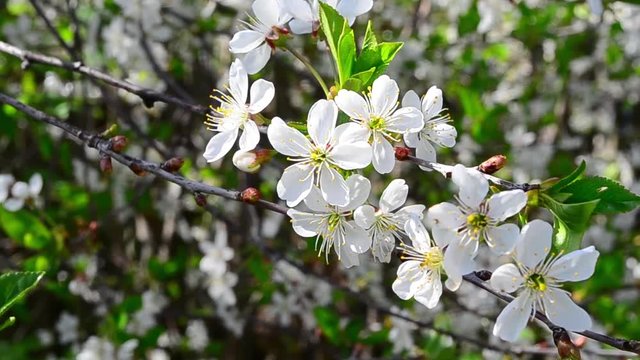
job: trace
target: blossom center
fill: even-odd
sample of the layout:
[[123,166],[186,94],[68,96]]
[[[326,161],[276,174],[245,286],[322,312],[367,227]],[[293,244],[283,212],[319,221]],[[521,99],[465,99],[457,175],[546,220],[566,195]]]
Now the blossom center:
[[374,116],[368,121],[368,126],[371,131],[380,131],[385,129],[386,128],[385,119],[382,117],[378,116]]
[[442,266],[443,262],[443,255],[441,250],[437,247],[432,247],[423,255],[423,259],[420,266],[424,268],[425,267],[431,269],[438,269]]
[[547,286],[546,281],[543,275],[536,273],[529,275],[526,280],[526,286],[536,291],[544,292],[547,288]]
[[323,164],[327,159],[328,153],[327,155],[327,151],[320,148],[316,148],[311,151],[309,157],[311,161],[314,166],[319,166]]
[[331,213],[327,219],[327,225],[329,232],[333,232],[340,224],[342,220],[342,216],[338,213],[333,212],[335,213]]
[[467,227],[472,234],[477,235],[488,225],[488,220],[486,215],[479,213],[473,213],[467,216]]

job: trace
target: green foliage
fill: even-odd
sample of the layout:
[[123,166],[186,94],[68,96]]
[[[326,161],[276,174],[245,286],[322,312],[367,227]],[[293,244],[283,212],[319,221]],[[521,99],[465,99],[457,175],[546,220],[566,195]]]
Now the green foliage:
[[580,248],[582,237],[588,228],[591,216],[599,201],[597,200],[574,204],[564,204],[555,200],[545,194],[541,195],[542,204],[550,210],[554,216],[554,230],[553,251],[557,253],[561,251],[568,252],[576,250]]
[[384,73],[391,62],[403,46],[402,42],[385,42],[379,43],[373,31],[372,22],[368,24],[360,53],[356,54],[356,45],[354,32],[344,18],[334,9],[330,6],[321,2],[320,21],[322,29],[332,54],[338,74],[337,85],[341,88],[357,91],[362,91],[372,84],[374,80]]
[[633,193],[617,182],[603,177],[593,176],[595,177],[585,177],[577,180],[562,189],[562,192],[570,195],[564,202],[573,204],[598,199],[599,201],[598,206],[594,209],[594,213],[611,214],[628,212],[634,209],[640,205],[640,196]]
[[[43,276],[44,272],[11,272],[1,275],[0,276],[0,317],[10,309],[13,305],[27,294],[34,289]],[[0,330],[12,325],[15,321],[15,318],[11,317],[0,325]]]
[[29,249],[40,250],[45,248],[53,242],[53,237],[51,231],[35,216],[24,209],[16,212],[9,212],[0,207],[0,225],[9,237],[21,245]]

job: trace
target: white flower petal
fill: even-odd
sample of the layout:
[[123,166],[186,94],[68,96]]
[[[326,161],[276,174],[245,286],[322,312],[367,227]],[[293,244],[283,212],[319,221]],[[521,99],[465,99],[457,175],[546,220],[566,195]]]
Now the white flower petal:
[[255,0],[252,5],[252,9],[258,21],[265,25],[269,27],[280,25],[280,17],[281,7],[277,0]]
[[427,223],[429,227],[438,227],[456,230],[461,226],[463,226],[466,222],[466,218],[458,207],[448,202],[443,202],[429,208],[427,212]]
[[409,90],[404,96],[401,103],[402,107],[413,107],[417,109],[421,109],[421,104],[420,99],[416,92],[412,90]]
[[266,108],[271,102],[274,97],[275,91],[274,84],[270,82],[263,79],[259,79],[253,83],[250,90],[250,104],[248,109],[250,114],[256,114],[260,112]]
[[317,236],[319,230],[318,225],[321,219],[321,215],[315,214],[311,214],[303,212],[293,209],[289,209],[286,214],[291,218],[292,226],[295,232],[299,235],[303,237],[310,237]]
[[253,150],[258,144],[260,140],[260,133],[256,123],[251,120],[247,120],[244,124],[243,131],[240,137],[239,142],[239,146],[240,150],[245,151]]
[[[430,162],[436,162],[436,152],[433,146],[426,140],[421,140],[418,144],[416,148],[416,157]],[[430,171],[431,169],[420,165],[421,170]]]
[[485,234],[487,238],[486,240],[488,245],[494,254],[499,255],[508,254],[513,250],[518,239],[520,230],[517,225],[509,223],[510,224],[504,224],[500,226],[491,226],[487,227]]
[[282,119],[275,117],[272,121],[267,130],[267,134],[272,147],[278,152],[287,156],[300,156],[307,157],[312,146],[308,139],[301,133],[299,131],[288,126]]
[[203,156],[208,162],[213,162],[218,160],[225,156],[230,150],[233,146],[237,138],[238,133],[238,129],[235,128],[230,130],[223,132],[218,133],[212,137],[208,143]]
[[367,231],[362,228],[353,221],[349,221],[345,227],[345,234],[346,244],[349,250],[355,253],[360,254],[365,252],[371,248],[372,240]]
[[338,144],[340,143],[345,144],[359,142],[368,142],[370,136],[370,132],[366,127],[359,124],[352,122],[340,125],[335,128],[333,137],[332,144]]
[[405,222],[404,228],[407,235],[411,240],[414,248],[421,252],[427,252],[431,247],[431,238],[429,234],[424,226],[419,220],[415,219],[410,219]]
[[373,82],[370,98],[370,102],[374,114],[378,116],[385,117],[389,116],[391,111],[396,105],[399,94],[399,89],[397,83],[388,76],[386,75],[382,75]]
[[304,199],[304,204],[312,211],[318,213],[330,213],[332,210],[332,206],[325,201],[319,188],[314,185],[308,195]]
[[313,167],[310,165],[296,164],[290,166],[284,170],[281,178],[277,184],[277,191],[278,195],[281,199],[286,200],[289,207],[294,207],[304,199],[312,189],[314,177],[313,172]]
[[268,62],[270,58],[272,49],[267,43],[263,43],[254,49],[245,54],[238,55],[244,65],[247,72],[252,75],[257,73],[265,67]]
[[260,32],[252,30],[242,30],[234,34],[234,35],[229,44],[229,49],[232,53],[241,54],[247,53],[261,45],[265,40],[265,35]]
[[354,119],[365,120],[369,118],[369,109],[367,103],[363,97],[357,93],[349,90],[341,89],[338,94],[334,99],[336,103],[340,110],[347,114],[350,118]]
[[592,276],[594,272],[596,263],[599,256],[599,252],[592,245],[584,249],[574,251],[566,255],[561,257],[552,264],[549,270],[548,275],[562,281],[571,281],[573,282],[586,280]]
[[399,219],[404,222],[409,219],[415,219],[422,220],[424,211],[426,207],[420,204],[415,204],[413,205],[406,206],[397,211],[394,215],[395,218]]
[[452,173],[452,180],[459,188],[459,198],[464,204],[473,209],[477,209],[487,194],[489,189],[488,181],[485,178],[480,172],[474,169],[466,169],[463,165],[459,164],[454,166]]
[[419,140],[418,133],[405,133],[403,136],[404,141],[407,146],[414,148],[418,146]]
[[448,245],[452,243],[456,243],[461,238],[459,234],[456,230],[438,227],[433,227],[431,230],[432,235],[435,242],[438,247],[443,248]]
[[511,293],[515,291],[522,286],[524,279],[517,267],[513,264],[504,264],[497,268],[493,273],[491,277],[490,282],[491,286],[495,289],[504,292]]
[[377,260],[384,263],[389,263],[391,258],[391,254],[395,247],[395,239],[391,233],[385,233],[374,237],[372,247],[372,253]]
[[488,210],[487,215],[491,218],[499,221],[503,221],[521,211],[527,205],[527,196],[525,192],[521,190],[512,190],[508,191],[502,191],[491,196],[487,201]]
[[532,268],[543,261],[546,257],[551,248],[551,242],[553,230],[550,224],[544,221],[536,219],[528,223],[522,228],[520,236],[516,244],[515,253],[517,260],[529,268]]
[[403,134],[407,132],[419,132],[424,126],[423,115],[419,110],[412,107],[405,107],[397,110],[387,119],[386,128],[389,131]]
[[543,300],[545,314],[553,323],[570,331],[582,331],[590,329],[592,325],[592,320],[586,311],[573,302],[567,293],[561,290],[550,288],[544,293]]
[[392,285],[392,289],[397,296],[404,300],[407,300],[413,297],[415,288],[416,287],[412,286],[414,281],[418,276],[421,271],[420,265],[419,261],[410,260],[402,263],[398,268],[397,273],[397,278]]
[[461,246],[459,242],[455,242],[450,244],[445,251],[443,266],[448,278],[446,282],[447,288],[452,291],[456,291],[462,282],[462,276],[472,272],[476,269],[476,265],[473,259],[475,252],[473,245]]
[[14,183],[11,189],[11,195],[16,198],[23,199],[24,199],[28,198],[30,194],[29,189],[29,185],[25,182],[20,181],[15,183]]
[[303,0],[281,0],[282,6],[296,19],[298,19],[304,22],[310,22],[314,20],[314,16],[311,5],[307,1]]
[[334,247],[337,254],[338,250],[340,252],[339,256],[341,264],[346,268],[350,268],[354,266],[358,266],[360,264],[359,259],[358,253],[353,252],[349,248],[344,246],[339,248]]
[[393,148],[389,141],[379,134],[375,132],[373,140],[373,155],[372,162],[375,169],[378,173],[382,174],[386,174],[391,172],[395,164],[395,153]]
[[319,147],[324,148],[332,138],[334,129],[336,124],[338,111],[337,107],[333,101],[321,99],[314,103],[309,111],[307,125],[309,135],[315,144]]
[[7,211],[14,212],[18,211],[23,208],[24,203],[24,199],[22,198],[9,198],[2,204]]
[[380,198],[380,202],[379,206],[382,211],[386,213],[392,212],[402,206],[406,201],[408,193],[408,186],[404,179],[395,179],[386,187],[382,194]]
[[232,96],[238,104],[244,105],[247,101],[248,87],[248,76],[246,71],[242,63],[238,58],[230,65],[229,76],[229,90]]
[[300,35],[308,34],[313,32],[313,27],[314,23],[311,21],[307,21],[295,18],[290,21],[288,25],[291,30],[291,32],[295,34]]
[[347,170],[361,169],[367,166],[371,163],[372,151],[370,145],[367,143],[362,141],[355,143],[341,143],[332,148],[328,158],[342,169]]
[[349,202],[349,189],[345,180],[336,170],[328,166],[324,166],[320,171],[320,188],[323,198],[330,204],[340,206],[346,206]]
[[343,16],[347,18],[356,17],[370,11],[373,5],[373,0],[342,0],[337,3],[336,10]]
[[442,91],[436,86],[431,86],[425,95],[422,100],[422,104],[421,108],[423,112],[425,117],[425,121],[429,120],[437,115],[442,111],[443,105],[443,100]]
[[426,131],[428,135],[429,140],[441,146],[446,147],[453,147],[456,143],[457,131],[455,127],[451,125],[443,123],[439,123],[434,125],[429,124],[424,126],[430,126],[431,128]]
[[523,293],[505,307],[496,320],[493,330],[493,335],[507,341],[513,342],[517,339],[524,328],[525,328],[532,313],[533,307],[533,298],[526,293]]
[[433,276],[428,278],[423,282],[422,286],[414,295],[414,299],[430,309],[436,307],[442,294],[442,284],[440,280],[440,276],[435,276],[436,274]]
[[370,205],[364,205],[357,208],[354,212],[353,216],[356,223],[364,229],[368,229],[372,227],[375,222],[376,218],[375,213],[375,209]]
[[36,173],[31,176],[31,177],[29,181],[29,190],[30,196],[34,197],[38,195],[41,191],[43,187],[43,179],[41,174],[40,173]]
[[341,211],[351,211],[362,205],[366,202],[368,198],[370,193],[371,187],[370,181],[365,177],[358,174],[354,174],[346,180],[349,191],[349,203],[345,206],[340,208]]

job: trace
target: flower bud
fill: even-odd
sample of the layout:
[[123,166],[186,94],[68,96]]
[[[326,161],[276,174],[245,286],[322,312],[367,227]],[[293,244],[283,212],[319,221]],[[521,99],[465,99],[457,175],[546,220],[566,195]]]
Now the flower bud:
[[507,161],[506,156],[502,155],[494,155],[480,164],[478,167],[479,171],[486,174],[492,174],[503,168]]
[[562,328],[557,327],[552,329],[554,342],[556,345],[560,359],[567,360],[580,360],[581,356],[579,348],[572,342],[566,330]]
[[174,157],[170,159],[161,164],[160,168],[170,173],[174,173],[180,170],[184,163],[184,159],[183,159],[179,157]]
[[112,165],[112,158],[106,155],[102,155],[100,159],[99,165],[102,172],[108,175],[112,173],[113,168]]
[[407,160],[407,159],[410,154],[410,149],[406,147],[395,147],[395,156],[397,160],[402,161]]
[[133,172],[138,176],[145,176],[146,174],[146,172],[141,166],[138,162],[132,162],[129,166],[130,170]]
[[123,151],[127,147],[128,143],[128,141],[126,137],[122,135],[118,135],[110,139],[111,144],[111,148],[114,152],[119,153]]
[[201,207],[205,207],[207,204],[207,199],[205,195],[201,193],[195,193],[194,196],[196,204]]
[[260,150],[248,151],[242,151],[240,150],[234,153],[232,160],[234,165],[242,171],[250,173],[256,173],[260,169],[262,164],[270,160],[272,156],[272,151],[265,149],[258,149]]
[[251,187],[246,189],[241,192],[241,199],[243,202],[252,203],[256,203],[261,198],[261,194],[258,189]]

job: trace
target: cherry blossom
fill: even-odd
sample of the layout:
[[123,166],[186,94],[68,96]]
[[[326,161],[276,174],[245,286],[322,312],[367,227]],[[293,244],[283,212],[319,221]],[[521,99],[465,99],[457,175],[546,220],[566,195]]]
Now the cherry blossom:
[[[266,108],[274,97],[275,89],[271,82],[261,79],[254,82],[249,90],[247,73],[241,61],[237,60],[232,63],[229,73],[229,88],[230,96],[216,90],[219,95],[211,97],[221,104],[215,108],[211,107],[213,114],[207,114],[207,119],[205,123],[211,131],[217,132],[208,143],[203,155],[208,162],[214,162],[225,156],[233,146],[237,139],[240,130],[242,129],[242,134],[239,141],[240,150],[247,151],[254,149],[260,140],[260,135],[257,124],[251,119],[251,115],[257,114]],[[247,98],[250,100],[248,105]]]
[[[451,120],[448,114],[443,115],[443,101],[442,90],[433,85],[421,99],[418,96],[414,91],[407,92],[403,98],[402,102],[402,106],[407,107],[415,107],[423,112],[425,124],[422,130],[416,133],[408,133],[404,135],[404,140],[407,145],[416,149],[416,157],[431,162],[436,162],[436,151],[432,143],[444,147],[453,147],[456,142],[457,131],[452,125],[448,124]],[[425,171],[430,169],[420,166]]]
[[474,259],[477,253],[480,242],[484,241],[495,254],[500,255],[509,253],[513,248],[518,237],[519,229],[517,225],[509,223],[500,224],[521,211],[527,203],[527,195],[521,190],[502,191],[485,200],[489,189],[489,184],[483,174],[474,169],[468,169],[459,164],[453,167],[452,180],[460,189],[457,197],[458,205],[446,202],[438,204],[430,208],[427,213],[427,220],[432,229],[434,238],[450,244],[445,254],[445,266],[449,269],[448,274],[447,287],[452,290],[456,290],[462,281],[462,276],[474,270],[475,266]]
[[552,243],[553,227],[543,220],[534,220],[523,227],[515,249],[515,264],[505,264],[495,270],[490,281],[492,287],[498,290],[511,293],[520,290],[519,294],[498,316],[492,333],[505,341],[515,341],[528,322],[535,314],[536,309],[542,311],[553,323],[570,331],[583,331],[591,328],[592,322],[590,316],[581,308],[572,301],[569,293],[561,288],[562,282],[574,282],[586,280],[593,275],[599,252],[592,246],[563,255],[553,255],[548,258]]
[[333,101],[319,100],[310,109],[307,123],[310,139],[306,138],[301,132],[288,126],[278,117],[274,118],[267,131],[269,139],[274,149],[283,155],[290,156],[289,160],[296,162],[285,170],[277,185],[277,193],[280,198],[286,200],[289,207],[294,207],[308,195],[314,184],[318,186],[325,201],[333,205],[346,206],[349,202],[348,185],[337,169],[351,170],[365,168],[371,161],[371,153],[369,144],[361,139],[358,127],[354,124],[345,124],[335,127],[339,110]]
[[375,169],[382,174],[391,172],[395,163],[394,149],[391,143],[399,141],[398,135],[419,131],[424,127],[423,114],[418,109],[411,107],[398,108],[398,102],[399,90],[396,82],[384,74],[376,79],[373,84],[370,93],[364,97],[353,91],[341,89],[335,99],[337,106],[361,127],[362,136],[372,143],[373,155],[372,162]]
[[[293,18],[289,23],[290,30],[296,34],[302,34],[315,33],[319,26],[320,17],[319,12],[319,0],[282,0],[282,4]],[[339,14],[346,18],[351,26],[354,22],[356,17],[364,14],[371,10],[373,4],[373,0],[322,0],[326,3],[337,10]]]
[[250,23],[244,23],[248,28],[235,33],[229,44],[229,50],[233,53],[238,55],[250,75],[260,71],[266,64],[270,58],[273,47],[273,41],[278,40],[280,32],[286,32],[284,25],[292,18],[278,0],[255,0],[252,5],[252,9],[255,16]]
[[307,212],[291,209],[287,213],[292,220],[292,225],[295,232],[301,236],[306,237],[316,236],[316,247],[318,247],[318,241],[322,238],[319,248],[319,255],[324,252],[328,260],[328,254],[332,246],[344,266],[348,267],[359,265],[358,254],[366,252],[371,247],[371,240],[368,233],[353,221],[349,219],[355,209],[363,204],[368,198],[371,186],[369,180],[360,175],[353,175],[346,180],[348,188],[349,202],[344,206],[331,205],[324,200],[319,189],[315,186],[303,202],[312,212]]
[[395,246],[395,240],[400,238],[406,221],[410,218],[414,217],[422,219],[422,214],[425,208],[425,205],[412,205],[401,208],[406,201],[408,193],[408,187],[403,179],[397,179],[392,181],[382,193],[379,204],[379,209],[376,210],[373,206],[367,204],[360,207],[354,212],[354,218],[357,224],[358,224],[369,232],[369,238],[372,239],[372,254],[381,262],[389,262],[391,257],[391,253]]

